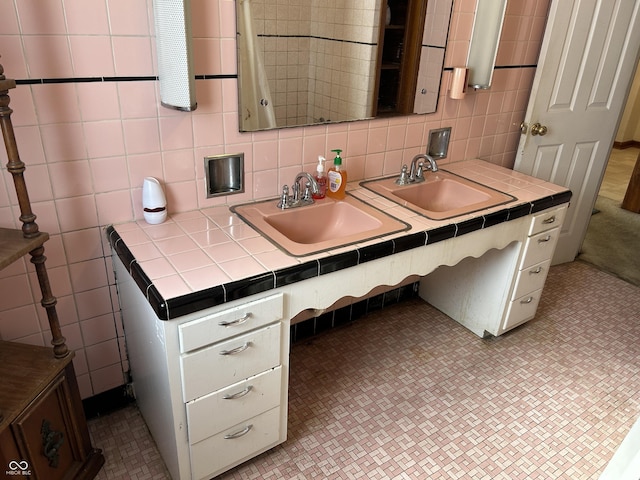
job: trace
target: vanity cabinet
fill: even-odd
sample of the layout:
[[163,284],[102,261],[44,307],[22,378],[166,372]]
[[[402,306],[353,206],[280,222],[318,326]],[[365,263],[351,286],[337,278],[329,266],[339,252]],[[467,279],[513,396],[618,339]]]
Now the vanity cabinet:
[[289,336],[289,321],[284,316],[285,295],[280,292],[256,296],[168,321],[159,320],[117,256],[113,256],[136,399],[141,412],[174,479],[209,479],[265,451],[286,440]]
[[283,295],[277,294],[183,324],[178,327],[181,352],[180,363],[183,399],[186,403],[186,409],[192,470],[192,478],[206,478],[226,467],[277,443],[281,436],[280,427],[282,379],[282,333]]
[[[200,302],[214,290],[194,292],[194,307],[185,314],[185,298],[162,299],[155,286],[142,282],[145,275],[115,227],[109,227],[117,285],[136,401],[173,479],[209,479],[287,440],[290,320],[303,311],[312,310],[316,316],[336,306],[344,297],[365,298],[382,285],[395,286],[415,276],[420,277],[420,296],[477,335],[498,335],[533,317],[570,196],[562,192],[556,199],[547,197],[545,203],[521,203],[449,223],[441,222],[440,227],[397,234],[352,247],[346,254],[309,259],[259,277],[265,283],[255,285],[247,278],[253,294],[202,309]],[[331,270],[332,260],[346,261],[358,257],[358,262]],[[224,286],[225,295],[235,296],[232,284]],[[459,229],[472,226],[476,229],[458,235]],[[305,277],[290,274],[298,267]],[[273,283],[263,280],[272,276]]]
[[548,209],[513,222],[521,223],[519,235],[512,237],[513,241],[504,247],[490,250],[478,257],[468,257],[454,265],[440,267],[421,281],[420,294],[422,298],[481,337],[489,335],[499,335],[534,318],[567,208],[566,204],[559,207]]
[[546,278],[551,264],[551,260],[560,234],[560,226],[562,225],[567,208],[565,207],[548,210],[535,215],[531,220],[529,231],[522,250],[521,259],[514,284],[511,299],[508,305],[501,331],[503,332],[532,319],[535,315]]

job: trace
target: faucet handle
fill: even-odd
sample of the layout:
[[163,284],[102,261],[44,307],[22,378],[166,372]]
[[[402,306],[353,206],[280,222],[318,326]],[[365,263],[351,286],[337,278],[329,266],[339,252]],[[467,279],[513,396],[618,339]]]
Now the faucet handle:
[[398,179],[394,182],[398,185],[406,185],[410,183],[408,170],[408,166],[406,165],[407,164],[403,165],[402,170]]
[[282,189],[282,193],[280,199],[280,200],[277,205],[277,208],[284,209],[288,209],[291,205],[291,198],[289,195],[289,187],[285,184]]
[[310,181],[305,184],[305,188],[304,192],[300,201],[304,203],[305,204],[309,204],[314,203],[314,200],[312,196],[312,185]]
[[416,183],[424,182],[425,181],[424,172],[424,163],[420,162],[417,169],[414,180],[412,180]]

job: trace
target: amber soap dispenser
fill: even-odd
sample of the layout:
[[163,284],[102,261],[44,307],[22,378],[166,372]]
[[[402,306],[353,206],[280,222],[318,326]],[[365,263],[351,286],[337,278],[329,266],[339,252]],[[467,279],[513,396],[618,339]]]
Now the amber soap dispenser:
[[328,186],[326,195],[332,198],[340,200],[345,198],[346,192],[345,194],[347,179],[347,172],[342,163],[342,159],[340,155],[342,151],[341,149],[335,149],[331,151],[337,153],[333,161],[333,166],[329,169],[327,174],[328,180]]

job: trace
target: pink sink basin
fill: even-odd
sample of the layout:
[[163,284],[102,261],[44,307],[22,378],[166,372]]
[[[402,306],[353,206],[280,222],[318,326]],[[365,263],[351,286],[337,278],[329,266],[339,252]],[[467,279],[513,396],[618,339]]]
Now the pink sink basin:
[[276,245],[293,256],[303,256],[360,242],[409,229],[409,225],[347,194],[345,200],[339,201],[328,198],[318,200],[312,205],[282,210],[277,207],[277,199],[234,206],[230,209]]
[[428,171],[425,176],[425,182],[406,185],[397,185],[395,181],[397,177],[361,182],[362,186],[418,213],[435,220],[442,220],[481,210],[513,201],[515,197],[504,193],[444,170],[440,170],[434,173]]

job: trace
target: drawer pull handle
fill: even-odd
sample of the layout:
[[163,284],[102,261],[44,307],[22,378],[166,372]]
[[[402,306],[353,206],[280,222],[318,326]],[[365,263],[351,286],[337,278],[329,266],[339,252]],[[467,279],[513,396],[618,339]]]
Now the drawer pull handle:
[[228,434],[224,435],[224,439],[234,439],[239,438],[247,434],[253,427],[252,423],[243,429],[237,432],[230,434]]
[[222,397],[223,399],[230,400],[241,398],[248,394],[252,389],[253,387],[250,385],[241,391],[237,392],[233,394],[227,394]]
[[538,274],[542,272],[542,267],[538,267],[534,270],[529,271],[529,274]]
[[234,348],[230,350],[223,350],[218,353],[221,355],[232,355],[240,353],[246,350],[251,344],[251,342],[245,342],[244,344],[238,347]]
[[249,312],[242,317],[234,320],[228,321],[221,321],[217,324],[220,326],[224,326],[224,327],[242,324],[243,323],[245,322],[253,315]]
[[550,236],[552,235],[547,235],[546,237],[539,239],[538,238],[538,243],[545,243],[550,241],[552,237]]
[[551,224],[555,222],[556,218],[556,216],[554,215],[542,221],[543,224]]
[[529,304],[533,302],[534,298],[531,296],[524,300],[521,300],[520,303],[522,304]]

